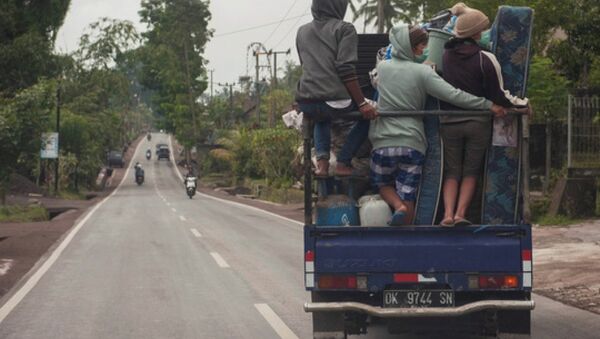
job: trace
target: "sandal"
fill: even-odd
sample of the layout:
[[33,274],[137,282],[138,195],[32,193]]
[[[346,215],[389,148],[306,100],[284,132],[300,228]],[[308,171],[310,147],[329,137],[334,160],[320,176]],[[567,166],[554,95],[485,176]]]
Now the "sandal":
[[468,226],[472,225],[472,222],[464,218],[456,218],[454,224],[456,226]]
[[406,215],[407,214],[403,211],[396,211],[392,216],[391,220],[388,223],[389,226],[400,226],[404,225],[404,219]]
[[441,221],[440,226],[447,227],[451,227],[455,226],[455,223],[453,219],[452,218],[448,218]]

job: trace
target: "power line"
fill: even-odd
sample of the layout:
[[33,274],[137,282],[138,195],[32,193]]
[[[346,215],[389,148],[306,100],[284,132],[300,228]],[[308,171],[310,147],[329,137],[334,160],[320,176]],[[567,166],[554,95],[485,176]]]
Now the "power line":
[[305,13],[300,15],[288,18],[284,20],[277,21],[264,24],[234,31],[232,31],[220,34],[214,35],[213,38],[216,38],[230,35],[234,34],[248,31],[266,27],[273,25],[275,25],[281,22],[290,21],[296,19],[297,19],[310,15],[310,13]]
[[277,25],[270,34],[264,41],[265,45],[267,43],[284,21],[287,17],[291,11],[295,6],[298,1],[299,0],[295,0],[292,4],[288,9],[285,14],[282,18]]
[[[299,18],[298,16],[296,21],[288,31],[283,37],[275,46],[276,49],[288,36],[296,27],[300,21],[302,17],[307,16],[305,15],[300,17]],[[307,11],[309,7],[310,9],[310,4],[308,8],[307,6]]]

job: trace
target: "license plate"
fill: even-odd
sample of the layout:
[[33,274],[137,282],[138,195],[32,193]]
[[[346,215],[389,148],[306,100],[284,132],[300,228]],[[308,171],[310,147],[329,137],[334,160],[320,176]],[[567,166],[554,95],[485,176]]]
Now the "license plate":
[[450,290],[388,290],[383,292],[383,303],[384,307],[396,308],[429,307],[454,307],[454,292]]

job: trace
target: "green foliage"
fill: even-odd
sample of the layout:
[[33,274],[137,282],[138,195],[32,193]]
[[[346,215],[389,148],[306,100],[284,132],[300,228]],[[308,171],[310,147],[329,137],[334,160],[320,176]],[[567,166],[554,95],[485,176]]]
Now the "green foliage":
[[55,105],[54,96],[55,92],[53,83],[44,81],[32,87],[19,92],[14,98],[0,103],[0,178],[7,179],[12,172],[19,169],[21,174],[30,174],[32,169],[37,165],[41,143],[41,133],[48,131],[50,124],[51,110]]
[[132,22],[106,18],[101,18],[100,20],[89,25],[89,31],[80,37],[79,49],[76,53],[80,61],[87,64],[92,68],[100,68],[107,69],[117,63],[122,62],[127,55],[126,51],[136,47],[141,42],[140,37],[134,27]]
[[206,139],[210,131],[210,126],[199,118],[200,110],[196,100],[207,87],[206,78],[205,61],[202,56],[206,44],[212,33],[207,27],[211,16],[207,2],[199,0],[142,0],[140,15],[142,22],[147,24],[149,29],[143,35],[147,40],[146,46],[140,51],[144,65],[142,71],[142,83],[155,91],[153,98],[153,103],[159,114],[165,118],[167,126],[186,147],[198,144]]
[[223,148],[212,150],[209,155],[212,161],[218,160],[224,162],[229,163],[228,167],[236,178],[265,178],[268,183],[276,185],[287,185],[291,184],[293,176],[291,163],[295,156],[295,151],[300,141],[297,131],[281,128],[255,130],[241,129],[237,131],[232,131],[228,138],[219,139],[218,142]]
[[0,206],[0,222],[36,222],[49,220],[49,215],[47,210],[41,206],[35,205],[25,207],[19,206]]
[[56,58],[52,55],[53,42],[66,14],[70,0],[48,0],[44,1],[0,1],[0,75],[0,95],[12,97],[21,89],[34,85],[40,77],[53,75],[57,70]]
[[569,82],[565,77],[557,73],[553,68],[552,61],[546,57],[534,57],[531,63],[530,70],[530,76],[528,88],[528,96],[531,100],[532,107],[536,113],[533,118],[543,120],[546,116],[552,120],[566,117],[567,111],[568,90]]

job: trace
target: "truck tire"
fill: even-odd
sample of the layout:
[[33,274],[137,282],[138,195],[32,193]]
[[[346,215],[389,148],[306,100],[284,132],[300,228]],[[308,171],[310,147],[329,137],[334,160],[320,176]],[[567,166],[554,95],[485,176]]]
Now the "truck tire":
[[[347,339],[347,334],[345,328],[345,320],[344,313],[338,312],[312,312],[313,328],[313,339]],[[313,302],[319,302],[330,301],[318,292],[311,292],[311,298]]]

